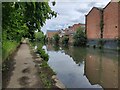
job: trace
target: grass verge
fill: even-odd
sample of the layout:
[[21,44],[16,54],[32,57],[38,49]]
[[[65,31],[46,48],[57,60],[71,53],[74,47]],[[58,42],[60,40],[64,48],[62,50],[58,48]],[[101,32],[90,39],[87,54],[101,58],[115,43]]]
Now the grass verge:
[[6,40],[8,41],[4,41],[2,45],[2,62],[4,62],[16,49],[20,43],[19,43],[15,41],[10,41]]
[[[28,43],[30,44],[31,51],[34,59],[35,61],[35,63],[38,69],[39,75],[38,73],[39,76],[41,81],[42,81],[44,89],[45,88],[59,88],[55,86],[55,82],[52,78],[53,75],[55,75],[55,72],[51,69],[47,63],[47,62],[49,58],[47,56],[45,60],[45,56],[43,59],[42,55],[40,55],[41,54],[43,54],[43,56],[48,53],[45,53],[46,52],[42,50],[44,49],[40,49],[40,46],[42,48],[40,45],[39,50],[38,48],[36,52],[33,52],[33,50],[35,46],[33,45],[36,45],[32,42]],[[39,59],[38,58],[36,54],[39,54],[39,56],[40,56]],[[41,51],[44,52],[44,53],[45,54],[41,53]],[[40,50],[40,53],[37,52]],[[37,58],[38,60],[36,61]]]

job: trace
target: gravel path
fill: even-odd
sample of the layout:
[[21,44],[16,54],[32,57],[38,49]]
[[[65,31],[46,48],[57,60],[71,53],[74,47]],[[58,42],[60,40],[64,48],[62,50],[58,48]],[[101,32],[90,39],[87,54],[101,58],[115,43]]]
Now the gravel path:
[[12,71],[13,73],[13,75],[12,75],[8,84],[7,88],[40,88],[43,86],[39,83],[41,83],[39,78],[38,75],[37,70],[35,66],[35,63],[33,61],[32,55],[31,55],[29,47],[26,43],[22,43],[24,44],[21,44],[20,48],[18,49],[17,53],[14,58],[15,59],[15,63],[16,63],[14,67],[16,68]]

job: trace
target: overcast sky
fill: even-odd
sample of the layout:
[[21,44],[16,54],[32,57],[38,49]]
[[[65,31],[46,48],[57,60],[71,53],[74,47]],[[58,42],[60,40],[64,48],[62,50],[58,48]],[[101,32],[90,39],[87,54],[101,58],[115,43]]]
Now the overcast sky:
[[58,13],[56,18],[52,18],[52,19],[46,21],[46,23],[42,28],[42,30],[45,34],[47,30],[57,30],[67,28],[67,27],[72,25],[75,24],[80,23],[84,23],[85,25],[85,16],[92,8],[93,7],[100,7],[104,8],[110,1],[111,0],[95,0],[97,1],[93,0],[56,0],[56,5],[54,6],[53,7],[51,3],[49,4],[52,10],[53,10]]

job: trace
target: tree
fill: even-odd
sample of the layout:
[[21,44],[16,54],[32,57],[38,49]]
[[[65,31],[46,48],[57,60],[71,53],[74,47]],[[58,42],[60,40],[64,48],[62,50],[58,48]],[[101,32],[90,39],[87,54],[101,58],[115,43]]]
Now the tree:
[[57,34],[56,33],[53,37],[53,39],[56,44],[59,43],[60,36]]
[[39,32],[40,30],[40,29],[45,23],[46,19],[51,19],[52,17],[56,17],[57,14],[53,11],[51,9],[48,4],[48,2],[28,2],[24,4],[26,8],[25,15],[25,22],[29,28],[30,35],[33,37],[34,37],[34,32],[37,28],[38,30]]
[[74,38],[74,45],[77,46],[85,46],[87,41],[86,38],[86,36],[84,30],[83,32],[84,28],[79,27],[76,32],[73,38]]
[[[45,23],[47,19],[52,19],[50,18],[55,17],[57,16],[56,12],[52,11],[48,3],[49,2],[2,2],[2,50],[3,54],[2,55],[7,57],[8,56],[10,55],[5,55],[6,53],[10,54],[12,50],[16,46],[20,43],[22,37],[27,37],[33,40],[34,38],[35,40],[35,32],[37,29],[40,33],[41,28]],[[12,48],[8,48],[8,46],[10,47]],[[55,6],[55,3],[54,4]]]
[[35,34],[35,38],[37,41],[41,41],[44,42],[45,36],[43,33],[44,32],[36,32]]
[[69,38],[70,37],[64,36],[62,40],[62,43],[66,45],[68,44]]
[[49,6],[48,2],[3,2],[2,5],[2,21],[3,35],[3,39],[5,39],[5,38],[9,40],[18,40],[18,41],[20,40],[22,36],[28,37],[32,39],[34,39],[34,34],[36,30],[40,31],[40,29],[45,23],[46,19],[51,19],[52,17],[56,17],[56,12],[52,11],[50,7]]

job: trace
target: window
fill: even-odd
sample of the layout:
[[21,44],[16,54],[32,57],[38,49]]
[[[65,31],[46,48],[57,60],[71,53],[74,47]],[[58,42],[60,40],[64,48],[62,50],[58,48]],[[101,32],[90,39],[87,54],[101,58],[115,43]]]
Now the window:
[[114,27],[117,28],[117,26]]

